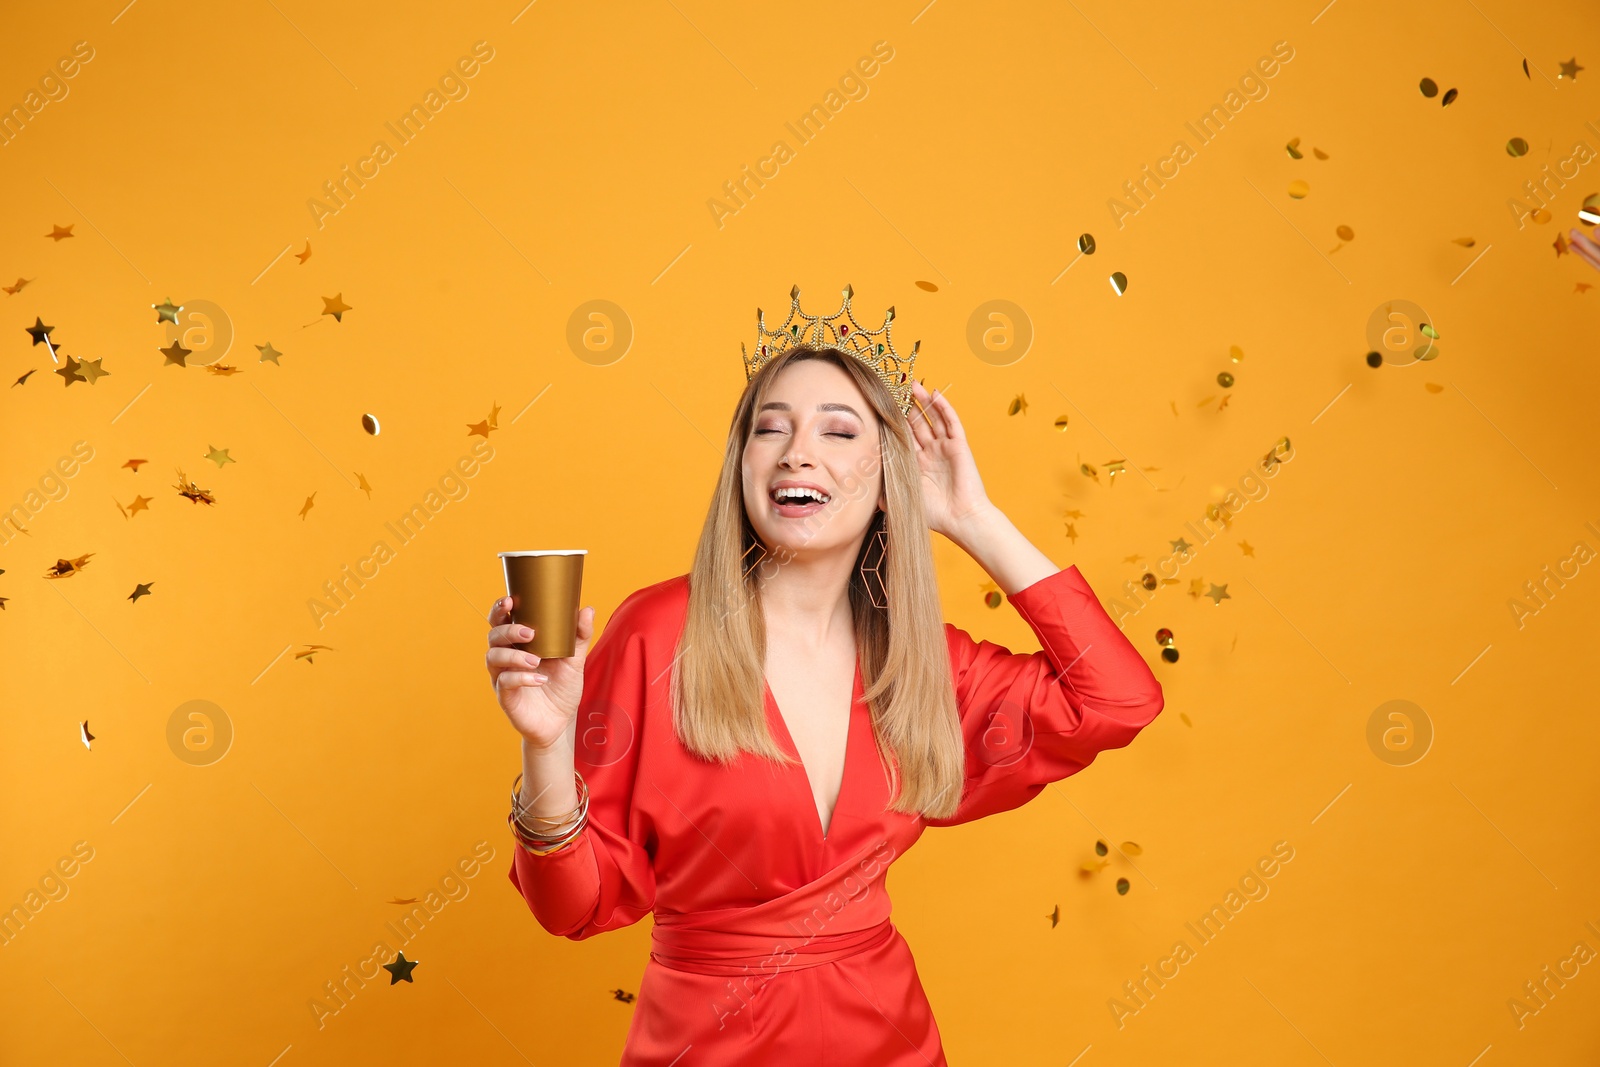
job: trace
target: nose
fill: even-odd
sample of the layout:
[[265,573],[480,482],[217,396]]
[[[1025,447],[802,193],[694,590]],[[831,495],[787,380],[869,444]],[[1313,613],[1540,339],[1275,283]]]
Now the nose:
[[793,469],[799,466],[811,467],[811,463],[802,453],[792,447],[781,459],[779,465],[787,469]]

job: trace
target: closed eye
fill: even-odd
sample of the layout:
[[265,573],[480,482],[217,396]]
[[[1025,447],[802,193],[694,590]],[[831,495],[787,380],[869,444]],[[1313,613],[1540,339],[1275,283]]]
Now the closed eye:
[[[829,436],[840,436],[849,439],[854,439],[857,435],[852,433],[840,432],[835,431],[824,435]],[[781,430],[769,428],[762,428],[754,431],[754,435],[760,435],[772,433],[781,433]]]

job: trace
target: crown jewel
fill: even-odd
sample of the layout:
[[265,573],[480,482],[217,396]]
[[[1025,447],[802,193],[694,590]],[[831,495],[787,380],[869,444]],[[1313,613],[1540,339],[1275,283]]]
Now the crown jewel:
[[758,330],[755,354],[748,352],[741,341],[741,351],[748,380],[776,356],[790,348],[809,349],[836,348],[851,355],[875,373],[890,391],[903,414],[908,414],[911,407],[913,371],[920,340],[915,342],[909,356],[903,357],[895,352],[890,334],[896,310],[891,306],[887,311],[883,325],[878,330],[865,330],[857,323],[851,311],[853,288],[848,284],[843,290],[843,303],[838,311],[826,316],[809,315],[801,310],[798,284],[791,289],[791,310],[783,325],[775,330],[767,329],[761,309],[757,308]]

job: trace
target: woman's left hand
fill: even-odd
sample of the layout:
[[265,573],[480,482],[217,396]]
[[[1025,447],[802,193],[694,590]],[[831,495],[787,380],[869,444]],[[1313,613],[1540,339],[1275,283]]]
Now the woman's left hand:
[[944,395],[930,395],[920,382],[912,382],[914,402],[908,415],[917,448],[917,458],[921,473],[926,520],[930,529],[954,539],[960,530],[993,507],[987,496],[958,416]]

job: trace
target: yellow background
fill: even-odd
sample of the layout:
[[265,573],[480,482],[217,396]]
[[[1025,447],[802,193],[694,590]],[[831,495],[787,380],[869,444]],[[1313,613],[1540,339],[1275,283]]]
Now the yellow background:
[[[1166,711],[1140,738],[1015,812],[925,837],[889,881],[953,1063],[1585,1064],[1600,1053],[1600,964],[1591,961],[1521,1025],[1506,1002],[1584,943],[1600,951],[1592,665],[1600,581],[1592,561],[1519,627],[1507,603],[1600,526],[1594,446],[1596,271],[1551,246],[1600,183],[1599,17],[1589,4],[1336,4],[826,4],[791,10],[686,0],[629,4],[221,5],[111,2],[19,8],[0,37],[0,103],[18,102],[81,39],[95,55],[0,153],[0,275],[34,280],[0,307],[7,388],[0,507],[18,505],[80,439],[94,454],[3,548],[0,907],[19,903],[79,840],[94,853],[0,954],[0,1059],[7,1063],[609,1063],[618,1056],[647,952],[649,922],[580,944],[546,936],[509,883],[505,801],[519,752],[483,672],[485,613],[502,588],[498,550],[587,547],[585,598],[604,619],[629,591],[688,570],[759,305],[781,318],[791,283],[821,312],[848,281],[867,325],[894,303],[901,349],[922,338],[917,375],[951,392],[993,500],[1060,566],[1076,563],[1107,602],[1284,435],[1294,458],[1127,626],[1165,687]],[[422,896],[482,840],[495,854],[407,947],[415,984],[370,982],[319,1029],[309,1003],[399,917],[389,899]],[[213,301],[233,324],[232,377],[164,365],[155,303]],[[936,538],[947,619],[1020,652],[1038,647],[1012,608],[983,606],[984,573],[952,544]],[[1366,367],[1368,317],[1396,298],[1421,304],[1442,334],[1437,362]],[[495,404],[494,456],[407,546],[384,530],[450,472]],[[1036,334],[1024,359],[997,367],[967,347],[968,317],[991,298],[1023,307]],[[173,709],[198,698],[223,708],[236,736],[220,762],[186,765],[166,741]],[[1395,698],[1421,706],[1435,734],[1424,759],[1393,767],[1367,746],[1368,717]],[[1295,856],[1208,946],[1185,931],[1281,840]],[[628,353],[576,356],[565,339],[572,310],[600,298],[624,308],[635,334]],[[494,54],[409,145],[385,131],[479,40]],[[809,145],[785,130],[881,40],[895,53]],[[1281,40],[1295,52],[1210,145],[1186,130]],[[1553,223],[1518,225],[1506,202],[1581,140],[1592,160],[1549,200]],[[1120,1029],[1107,1003],[1182,938],[1197,956]],[[1106,203],[1182,138],[1195,157],[1119,229]],[[395,557],[320,628],[307,603],[382,538]],[[720,228],[706,202],[783,139],[794,158]],[[395,155],[320,228],[306,203],[382,138]],[[37,315],[111,376],[66,387],[23,331]],[[1096,837],[1145,850],[1084,878]],[[179,467],[217,497],[193,504],[172,489]],[[1238,376],[1226,410],[1203,404],[1223,369]],[[1449,109],[1417,92],[1424,75],[1461,92]],[[1119,457],[1129,466],[1113,485],[1077,472]],[[48,566],[90,552],[81,574],[46,583]],[[1187,595],[1192,578],[1229,586],[1221,604]],[[1153,633],[1172,627],[1182,660],[1163,664]],[[335,293],[353,307],[339,324],[318,312]],[[1571,55],[1596,70],[1556,79]]]

